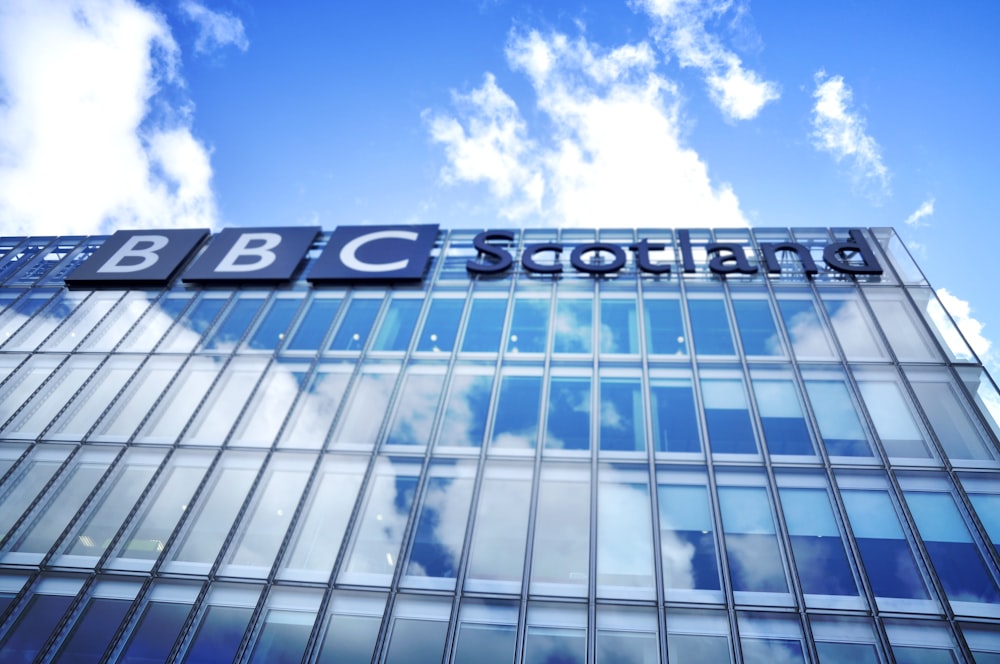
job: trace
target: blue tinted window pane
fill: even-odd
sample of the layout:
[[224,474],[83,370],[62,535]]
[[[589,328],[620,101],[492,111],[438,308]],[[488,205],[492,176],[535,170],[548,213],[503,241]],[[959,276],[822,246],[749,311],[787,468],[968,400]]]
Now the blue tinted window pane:
[[516,629],[514,626],[498,625],[463,624],[460,628],[456,652],[452,661],[456,664],[509,664],[514,661]]
[[472,480],[464,478],[440,477],[431,477],[427,483],[423,502],[417,522],[413,545],[406,571],[407,575],[424,577],[455,578],[465,532],[466,520],[472,492]]
[[823,325],[812,302],[808,300],[793,300],[785,299],[778,302],[781,314],[794,351],[797,357],[832,357],[833,349]]
[[584,630],[534,627],[529,627],[526,636],[524,658],[524,664],[583,664],[586,660],[586,636]]
[[841,538],[826,489],[815,488],[780,488],[779,493],[791,541],[795,563],[804,592],[809,594],[848,595],[856,596],[858,592],[844,544]]
[[272,305],[255,331],[248,343],[249,348],[267,350],[273,350],[284,340],[286,332],[301,303],[301,299],[281,298],[274,301]]
[[316,298],[311,301],[303,316],[301,321],[287,347],[290,350],[302,351],[309,350],[318,350],[330,327],[341,302],[340,298]]
[[614,353],[635,354],[639,353],[637,311],[636,302],[632,300],[603,300],[600,304],[601,325],[600,330],[600,351],[604,353]]
[[158,301],[157,306],[173,320],[177,318],[190,301],[189,297],[177,297],[173,298],[163,298]]
[[601,379],[600,384],[600,449],[605,450],[630,451],[642,451],[645,447],[645,438],[643,428],[642,390],[639,379]]
[[728,639],[721,636],[681,634],[669,634],[667,642],[669,659],[670,662],[690,662],[698,664],[722,664],[732,661]]
[[768,639],[742,638],[741,642],[745,664],[773,664],[778,661],[784,664],[790,664],[794,662],[805,662],[800,641],[785,639]]
[[508,353],[543,353],[545,349],[548,331],[549,309],[549,301],[545,299],[519,299],[515,300],[509,334],[506,349]]
[[470,446],[479,447],[483,442],[490,401],[492,382],[492,376],[468,375],[457,374],[453,377],[449,393],[448,404],[444,414],[438,439],[438,446]]
[[417,351],[444,352],[450,352],[454,346],[465,301],[461,299],[443,299],[439,298],[432,300],[417,346]]
[[879,664],[879,658],[875,646],[871,644],[831,643],[818,642],[816,645],[820,660],[820,664]]
[[725,545],[734,590],[758,592],[787,592],[787,585],[782,564],[782,557],[777,538],[766,489],[762,487],[742,486],[725,486],[718,489],[720,504],[725,532]]
[[766,300],[754,300],[734,299],[733,306],[743,350],[746,355],[779,356],[783,355],[782,345],[773,318],[769,304]]
[[503,299],[475,299],[472,304],[461,348],[462,352],[486,352],[495,353],[499,351],[506,311],[507,301]]
[[997,587],[967,529],[963,518],[950,494],[935,492],[908,492],[905,496],[922,539],[947,595],[952,601],[1000,603]]
[[602,664],[616,663],[627,664],[655,664],[660,661],[658,651],[656,634],[637,632],[614,632],[601,630],[597,635],[597,656],[596,661]]
[[215,331],[204,343],[204,348],[208,349],[223,348],[230,348],[239,342],[264,302],[263,298],[240,298],[229,311],[225,318]]
[[562,449],[583,450],[590,449],[590,379],[585,377],[553,377],[550,382],[549,405],[545,447],[551,449]]
[[121,661],[125,664],[153,664],[166,661],[171,650],[189,613],[191,606],[184,604],[152,602],[147,606],[133,634]]
[[189,328],[200,335],[206,330],[224,306],[226,304],[226,300],[222,298],[201,298],[194,306],[183,323]]
[[537,442],[542,382],[541,376],[504,376],[501,380],[497,408],[493,430],[492,445],[499,447],[534,448]]
[[658,490],[659,512],[664,581],[667,588],[717,590],[721,588],[717,561],[714,529],[706,487],[697,485],[659,485]]
[[263,664],[298,664],[302,660],[311,630],[312,624],[304,624],[267,621],[261,631],[248,662]]
[[406,378],[398,396],[394,416],[386,442],[387,444],[404,445],[426,445],[430,440],[436,410],[444,379],[444,375],[434,375],[410,373]]
[[386,351],[404,351],[408,348],[422,305],[423,301],[418,299],[397,299],[391,301],[373,346],[373,350]]
[[917,599],[929,599],[912,552],[906,540],[890,498],[886,492],[881,490],[844,490],[842,495],[865,569],[876,596]]
[[407,619],[396,619],[392,632],[387,655],[385,660],[386,664],[420,664],[441,661],[443,652],[448,623],[444,621],[438,621]]
[[743,384],[740,379],[702,379],[702,392],[709,442],[713,453],[730,453],[755,454],[757,449]]
[[651,354],[676,355],[683,355],[687,354],[686,334],[684,329],[679,300],[671,299],[646,299],[644,304],[647,352]]
[[901,646],[893,646],[892,651],[895,658],[896,664],[957,664],[958,660],[951,649],[924,648]]
[[381,616],[334,615],[331,619],[320,655],[320,661],[341,664],[370,664],[381,623]]
[[701,447],[695,400],[691,381],[687,379],[672,379],[668,380],[656,380],[650,387],[651,394],[653,433],[656,451],[664,452],[701,452]]
[[995,550],[1000,554],[1000,495],[977,493],[970,493],[969,497],[976,513],[979,517]]
[[777,455],[810,455],[814,453],[808,428],[804,419],[794,382],[787,380],[764,380],[756,379],[752,381],[765,440],[769,453]]
[[806,380],[805,385],[825,447],[831,456],[842,456],[871,457],[872,453],[867,437],[858,418],[857,411],[843,381],[829,380]]
[[698,354],[719,355],[729,355],[736,354],[724,301],[717,299],[688,299],[688,306],[695,349]]
[[96,664],[108,647],[117,629],[131,605],[130,601],[117,599],[95,598],[90,601],[84,612],[77,621],[72,633],[58,653],[57,661],[77,663],[92,662]]
[[329,347],[333,351],[352,351],[361,350],[366,344],[382,300],[372,299],[355,299],[350,302],[337,332]]
[[49,595],[35,595],[30,601],[27,607],[0,646],[0,662],[32,662],[74,599],[73,596]]
[[234,659],[252,614],[252,608],[210,606],[202,620],[197,633],[184,661],[193,664],[213,664]]
[[592,300],[558,300],[556,308],[556,320],[553,347],[553,351],[559,353],[590,353],[592,349],[591,335],[593,320]]

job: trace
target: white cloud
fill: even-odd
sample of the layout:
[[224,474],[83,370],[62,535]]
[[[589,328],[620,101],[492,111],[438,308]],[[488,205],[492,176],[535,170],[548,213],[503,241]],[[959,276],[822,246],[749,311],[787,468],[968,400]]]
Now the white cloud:
[[8,234],[88,234],[106,232],[118,226],[140,227],[215,226],[216,213],[208,151],[191,133],[190,106],[169,101],[183,85],[178,72],[178,48],[163,18],[131,0],[9,0],[0,9],[0,216]]
[[682,144],[676,87],[656,72],[656,55],[646,42],[606,51],[582,38],[571,40],[561,34],[544,35],[534,31],[512,35],[506,54],[512,68],[527,75],[537,99],[537,107],[552,125],[544,130],[545,140],[535,140],[514,101],[498,87],[493,76],[488,74],[482,86],[468,94],[456,96],[456,115],[427,113],[432,139],[444,145],[448,164],[441,173],[445,182],[484,183],[500,204],[500,215],[523,223],[544,218],[546,224],[589,227],[696,226],[744,226],[748,224],[729,185],[713,185],[698,154]]
[[181,3],[180,8],[187,18],[194,22],[198,28],[198,34],[195,45],[196,53],[206,53],[231,44],[243,52],[249,48],[249,42],[245,34],[244,27],[240,19],[230,14],[214,11],[193,0],[185,0]]
[[932,197],[925,201],[910,215],[905,219],[905,224],[909,226],[918,227],[927,224],[922,222],[923,219],[930,216],[934,213],[934,209],[935,199]]
[[866,120],[852,108],[852,91],[845,83],[842,76],[829,76],[822,70],[815,74],[816,89],[813,96],[816,100],[812,118],[814,145],[819,150],[829,152],[838,162],[845,158],[850,159],[855,180],[863,189],[874,188],[873,193],[880,197],[889,193],[889,172],[882,160],[881,150],[875,139],[866,133]]
[[708,30],[707,25],[733,12],[736,22],[746,11],[745,4],[731,0],[632,0],[632,5],[648,14],[657,23],[654,32],[658,43],[669,53],[676,54],[681,67],[694,67],[702,71],[709,89],[710,98],[730,120],[745,120],[755,118],[766,104],[781,97],[778,84],[764,80],[755,72],[745,69],[741,59]]

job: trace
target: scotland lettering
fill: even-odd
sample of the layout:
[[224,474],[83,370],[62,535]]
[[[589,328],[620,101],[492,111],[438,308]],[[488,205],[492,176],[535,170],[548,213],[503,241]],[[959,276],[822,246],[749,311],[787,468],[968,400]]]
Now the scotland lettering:
[[[118,231],[65,279],[70,287],[123,286],[165,286],[179,275],[184,282],[202,284],[271,284],[291,281],[302,266],[321,229],[317,227],[275,227],[247,229],[227,228],[212,237],[201,251],[209,231],[198,229],[135,231]],[[438,231],[438,225],[348,226],[336,228],[305,278],[313,284],[380,283],[419,281],[425,276]],[[654,261],[653,253],[667,248],[663,243],[643,239],[626,247],[600,242],[568,247],[556,242],[525,244],[518,259],[525,272],[556,275],[564,270],[563,255],[568,254],[570,268],[597,276],[613,274],[626,266],[630,251],[640,272],[669,276],[673,265]],[[700,245],[711,272],[721,275],[782,272],[782,257],[792,256],[807,276],[820,272],[808,246],[795,242],[759,243],[761,266],[752,265],[741,245],[734,243],[709,243]],[[827,244],[823,249],[823,260],[829,269],[845,274],[878,275],[884,271],[861,230],[850,230],[848,240]],[[509,249],[514,243],[515,233],[508,230],[486,230],[473,239],[478,258],[466,262],[469,275],[500,274],[512,269],[515,258]],[[676,231],[681,272],[696,273],[695,247],[687,230]]]

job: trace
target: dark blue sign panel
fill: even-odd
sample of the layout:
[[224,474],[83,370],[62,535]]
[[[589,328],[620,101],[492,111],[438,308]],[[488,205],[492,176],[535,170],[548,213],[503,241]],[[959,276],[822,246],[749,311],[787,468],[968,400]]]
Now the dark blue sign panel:
[[269,227],[265,228],[228,228],[215,235],[205,250],[184,273],[181,279],[185,282],[219,282],[270,283],[290,280],[312,243],[322,230],[318,227]]
[[338,227],[332,233],[327,247],[316,261],[307,279],[314,283],[415,280],[423,279],[438,231],[438,225],[396,225],[392,226],[364,226]]
[[65,278],[65,283],[71,287],[92,287],[125,284],[135,286],[161,286],[167,284],[188,256],[208,234],[207,229],[175,229],[171,230],[117,231],[90,257]]

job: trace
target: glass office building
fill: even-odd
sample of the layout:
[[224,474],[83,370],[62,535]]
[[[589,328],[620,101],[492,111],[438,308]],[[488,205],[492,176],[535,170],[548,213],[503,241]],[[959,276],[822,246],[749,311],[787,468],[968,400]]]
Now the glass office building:
[[[306,280],[330,234],[319,235],[289,282],[275,285],[198,285],[174,277],[165,287],[67,288],[63,279],[107,241],[106,237],[0,238],[0,661],[7,662],[588,662],[908,662],[1000,662],[1000,471],[998,391],[891,229],[854,231],[870,245],[869,257],[842,252],[843,261],[877,262],[883,273],[839,271],[824,262],[824,247],[851,238],[850,229],[805,228],[707,231],[639,231],[523,230],[490,242],[515,258],[511,267],[483,275],[467,265],[496,268],[498,259],[475,249],[475,231],[439,231],[422,281],[392,284],[316,285]],[[793,243],[807,250],[772,252],[782,271],[766,270],[764,243]],[[562,272],[531,271],[520,258],[531,244],[537,263]],[[571,249],[595,245],[577,256],[591,272],[569,264]],[[645,267],[635,248],[645,238]]]

